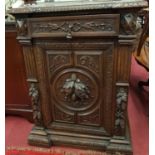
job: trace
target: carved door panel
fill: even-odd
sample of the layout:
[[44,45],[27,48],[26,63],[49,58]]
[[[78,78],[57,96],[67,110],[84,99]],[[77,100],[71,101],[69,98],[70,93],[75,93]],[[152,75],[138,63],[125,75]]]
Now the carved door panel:
[[[48,50],[45,50],[48,74],[50,93],[50,101],[51,113],[53,120],[50,127],[54,127],[56,124],[60,127],[65,124],[65,130],[71,131],[72,126],[76,126],[77,131],[81,132],[81,128],[91,128],[96,129],[101,133],[105,135],[111,134],[112,114],[108,111],[111,111],[112,101],[112,86],[113,68],[113,64],[114,42],[101,42],[97,43],[81,42],[76,42],[74,43],[70,43],[70,48],[67,43],[65,48],[61,49],[57,45],[47,47]],[[87,133],[86,129],[83,129],[82,132]]]

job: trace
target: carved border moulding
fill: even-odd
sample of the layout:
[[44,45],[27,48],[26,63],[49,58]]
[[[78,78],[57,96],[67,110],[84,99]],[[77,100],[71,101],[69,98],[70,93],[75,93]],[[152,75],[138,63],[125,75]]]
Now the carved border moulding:
[[32,82],[30,84],[29,92],[29,96],[31,96],[31,99],[33,111],[33,117],[35,124],[35,125],[40,126],[44,125],[43,124],[42,116],[40,106],[39,96],[39,92],[37,84],[38,83]]
[[31,46],[32,45],[31,38],[27,38],[18,36],[17,39],[18,40],[20,44],[28,46]]
[[137,35],[119,35],[119,41],[118,39],[119,44],[124,45],[131,45],[131,46],[135,44],[137,41]]
[[117,83],[116,86],[116,104],[115,119],[115,135],[117,136],[121,136],[125,135],[126,122],[126,118],[125,120],[127,114],[126,113],[128,97],[128,85],[129,87],[128,83]]
[[106,0],[108,1],[82,1],[82,4],[80,0],[79,3],[77,0],[76,4],[78,5],[67,5],[67,3],[66,2],[61,4],[62,5],[53,5],[53,3],[43,3],[41,8],[40,6],[40,3],[36,4],[35,6],[29,7],[29,4],[26,5],[26,3],[24,6],[12,9],[7,11],[9,13],[28,13],[47,12],[70,11],[84,10],[101,9],[124,8],[133,8],[142,7],[146,7],[148,6],[148,2],[144,0],[133,0],[129,1],[125,0],[119,0],[119,2],[118,4],[118,0],[114,0],[110,1]]
[[139,34],[141,29],[141,25],[138,21],[138,17],[137,14],[131,13],[127,13],[125,14],[121,14],[121,23],[120,21],[121,25],[121,33],[126,35],[130,35]]

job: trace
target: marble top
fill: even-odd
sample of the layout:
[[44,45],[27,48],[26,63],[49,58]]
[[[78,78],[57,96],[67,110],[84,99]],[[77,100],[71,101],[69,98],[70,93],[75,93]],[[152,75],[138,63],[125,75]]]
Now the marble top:
[[46,0],[39,0],[41,1],[36,1],[36,3],[34,4],[26,4],[22,3],[19,5],[14,5],[13,8],[10,9],[6,12],[15,14],[22,13],[29,13],[46,12],[51,12],[70,11],[84,10],[99,9],[112,9],[126,8],[143,7],[147,7],[148,5],[147,1],[143,0],[58,0],[47,2],[44,1]]

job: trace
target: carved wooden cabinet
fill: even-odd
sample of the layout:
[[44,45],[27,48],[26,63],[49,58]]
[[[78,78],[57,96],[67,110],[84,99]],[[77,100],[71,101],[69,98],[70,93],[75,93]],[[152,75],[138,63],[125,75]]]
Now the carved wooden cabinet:
[[29,144],[45,146],[58,145],[76,146],[86,148],[106,150],[109,152],[121,152],[125,154],[132,154],[127,117],[127,104],[131,57],[131,53],[134,47],[139,31],[139,25],[137,18],[138,11],[147,6],[147,2],[142,0],[137,1],[135,0],[128,1],[124,0],[120,1],[95,1],[75,2],[68,2],[62,3],[54,2],[31,5],[25,5],[9,11],[16,16],[17,20],[18,40],[23,46],[23,51],[27,74],[27,80],[29,83],[29,95],[31,96],[33,107],[33,116],[35,125],[30,134],[28,140]]

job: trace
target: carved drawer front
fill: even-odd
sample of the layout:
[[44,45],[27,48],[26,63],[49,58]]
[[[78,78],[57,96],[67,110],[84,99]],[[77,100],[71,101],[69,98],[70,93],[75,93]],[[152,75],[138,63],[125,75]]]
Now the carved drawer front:
[[112,87],[113,65],[113,50],[114,46],[113,43],[100,43],[79,43],[72,43],[72,50],[68,49],[62,49],[64,50],[56,49],[50,49],[46,50],[46,55],[48,74],[49,84],[50,88],[51,108],[52,117],[54,122],[61,123],[76,124],[83,126],[87,125],[97,127],[103,131],[109,133],[111,125],[111,113],[108,112],[111,111],[112,97]]
[[67,17],[69,16],[61,17],[52,17],[40,18],[36,18],[28,19],[29,27],[29,35],[33,37],[64,37],[70,39],[73,37],[81,37],[88,36],[86,37],[95,36],[114,36],[118,35],[119,29],[119,14],[106,14],[102,15],[93,15],[73,16]]

